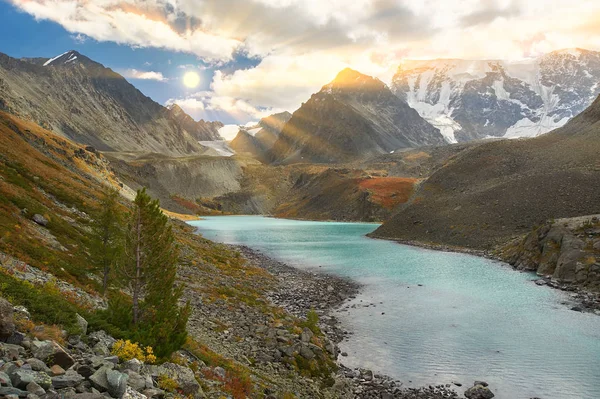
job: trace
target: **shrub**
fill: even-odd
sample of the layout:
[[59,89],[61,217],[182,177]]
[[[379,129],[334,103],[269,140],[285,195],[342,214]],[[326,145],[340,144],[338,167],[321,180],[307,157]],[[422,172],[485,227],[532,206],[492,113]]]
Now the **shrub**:
[[127,361],[135,358],[143,362],[149,363],[153,363],[156,361],[156,357],[154,356],[152,347],[148,346],[145,348],[138,344],[129,340],[117,340],[113,346],[111,353],[119,357],[123,361]]
[[171,378],[166,375],[160,375],[158,378],[158,387],[163,390],[168,392],[173,393],[179,388],[178,384],[175,380]]

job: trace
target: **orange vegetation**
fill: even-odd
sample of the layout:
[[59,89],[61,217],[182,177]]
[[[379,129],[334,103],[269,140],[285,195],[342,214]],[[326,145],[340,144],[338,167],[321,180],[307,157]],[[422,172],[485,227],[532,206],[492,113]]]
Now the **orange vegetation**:
[[400,204],[407,202],[413,192],[417,179],[411,178],[389,177],[381,177],[377,178],[364,179],[359,181],[359,187],[364,190],[370,193],[370,200],[374,203],[378,204],[387,209],[391,209]]

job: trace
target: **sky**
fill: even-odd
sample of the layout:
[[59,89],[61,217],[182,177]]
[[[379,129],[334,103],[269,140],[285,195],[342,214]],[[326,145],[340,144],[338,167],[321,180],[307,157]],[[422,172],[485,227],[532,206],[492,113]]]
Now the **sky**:
[[[70,50],[75,50],[121,74],[145,94],[163,105],[176,103],[196,119],[220,120],[227,124],[246,124],[273,113],[285,110],[292,112],[343,69],[350,67],[388,82],[403,59],[465,58],[514,60],[538,56],[554,50],[577,47],[600,51],[600,0],[346,0],[0,0],[0,51],[14,57],[52,57]],[[185,74],[199,77],[197,86],[189,87],[184,84]]]

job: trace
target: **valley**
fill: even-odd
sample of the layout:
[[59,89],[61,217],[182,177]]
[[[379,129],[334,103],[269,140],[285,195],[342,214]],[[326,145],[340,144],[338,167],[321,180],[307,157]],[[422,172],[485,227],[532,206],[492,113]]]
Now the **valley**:
[[[350,68],[343,69],[292,112],[277,110],[253,123],[234,125],[238,132],[230,141],[223,138],[226,123],[193,118],[176,102],[157,103],[116,72],[74,50],[49,58],[14,58],[0,53],[0,295],[17,314],[24,305],[30,315],[10,331],[20,343],[0,343],[0,380],[13,363],[24,368],[27,339],[60,343],[78,363],[69,370],[84,379],[68,387],[50,385],[44,389],[67,389],[77,399],[94,399],[103,392],[119,398],[163,398],[186,394],[198,398],[353,398],[400,399],[465,397],[473,399],[537,397],[556,399],[597,397],[600,280],[600,52],[570,48],[523,61],[445,59],[402,62],[389,84]],[[118,191],[115,212],[131,216],[142,189],[160,202],[178,251],[176,281],[181,297],[174,307],[190,304],[185,343],[159,365],[126,371],[125,360],[92,343],[142,337],[115,324],[114,299],[131,301],[133,286],[113,286],[109,295],[102,294],[102,270],[97,265],[94,236],[109,188]],[[117,396],[109,386],[102,387],[90,377],[110,370],[147,381]],[[94,332],[71,343],[78,314]],[[26,398],[25,383],[0,384],[0,391]],[[40,304],[48,301],[66,309],[65,314]],[[176,367],[189,381],[177,379],[167,369]]]

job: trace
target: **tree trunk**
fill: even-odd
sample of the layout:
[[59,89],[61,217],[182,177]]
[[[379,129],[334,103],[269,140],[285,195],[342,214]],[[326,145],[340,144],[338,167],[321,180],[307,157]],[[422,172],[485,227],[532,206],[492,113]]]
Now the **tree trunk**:
[[141,247],[140,249],[141,241],[141,218],[140,211],[138,208],[137,212],[136,229],[136,241],[135,245],[136,259],[136,267],[133,288],[133,324],[136,325],[139,319],[139,298],[141,286],[140,282],[141,274]]

